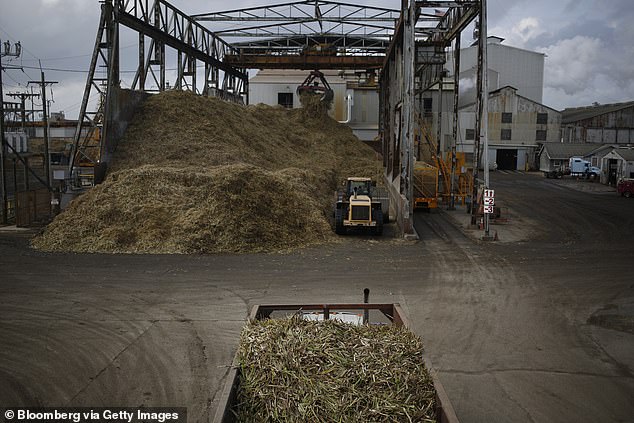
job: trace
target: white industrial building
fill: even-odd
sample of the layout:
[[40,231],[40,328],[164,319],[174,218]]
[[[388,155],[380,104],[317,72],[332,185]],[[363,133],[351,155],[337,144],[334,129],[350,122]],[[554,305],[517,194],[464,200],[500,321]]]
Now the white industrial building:
[[[356,74],[351,72],[331,71],[323,71],[324,76],[334,92],[333,105],[329,114],[336,120],[349,126],[357,137],[363,141],[374,141],[378,134],[378,101],[377,85],[364,74]],[[284,107],[297,108],[302,107],[296,91],[311,71],[289,70],[267,70],[259,70],[256,75],[249,80],[249,104],[257,104],[280,105]]]
[[[515,87],[508,86],[490,92],[488,102],[489,113],[488,118],[488,127],[489,163],[492,168],[496,167],[502,170],[528,170],[536,166],[537,154],[542,144],[559,141],[561,120],[561,113],[556,110],[520,95]],[[438,137],[438,109],[442,110],[440,117],[442,124],[441,151],[445,152],[450,150],[453,138],[453,82],[447,79],[443,83],[442,99],[439,94],[437,85],[431,90],[425,93],[419,108],[430,135],[435,141]],[[459,110],[456,145],[456,152],[464,153],[468,163],[472,163],[475,144],[476,102],[462,106]],[[422,158],[426,158],[423,150]],[[421,155],[420,148],[417,157]]]
[[[536,155],[543,143],[558,141],[561,121],[561,113],[556,110],[520,95],[515,87],[507,86],[500,89],[490,92],[488,102],[488,127],[489,163],[502,170],[528,170],[535,166],[536,160]],[[472,153],[475,139],[476,105],[472,104],[460,109],[459,116],[459,141],[457,145],[457,151]]]
[[[487,59],[489,91],[494,91],[506,86],[511,86],[517,88],[517,94],[540,104],[543,100],[544,66],[545,54],[510,46],[503,44],[504,39],[496,36],[488,36],[487,41]],[[478,51],[477,42],[469,47],[460,50],[460,106],[476,102],[477,90],[477,61]],[[449,52],[447,65],[450,73],[453,72],[453,55]]]

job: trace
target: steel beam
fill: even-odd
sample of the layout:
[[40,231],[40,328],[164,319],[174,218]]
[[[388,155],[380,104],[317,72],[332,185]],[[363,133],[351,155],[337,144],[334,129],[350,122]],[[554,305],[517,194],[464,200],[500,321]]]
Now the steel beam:
[[244,41],[233,43],[232,45],[239,50],[241,54],[258,54],[262,53],[271,54],[299,54],[306,46],[325,43],[329,44],[337,48],[342,54],[367,55],[383,54],[391,42],[387,38],[359,37],[352,35],[311,34],[297,36],[268,38],[264,39]]
[[213,39],[206,40],[201,46],[190,45],[169,33],[165,32],[169,28],[157,28],[144,22],[133,16],[126,13],[120,13],[120,23],[128,27],[154,39],[179,51],[204,62],[217,67],[222,70],[239,78],[244,79],[248,78],[247,74],[223,63],[219,57],[213,55]]
[[236,67],[267,69],[311,69],[315,70],[324,69],[379,69],[383,66],[384,56],[330,56],[308,55],[280,55],[276,56],[264,55],[225,55],[225,62]]
[[[101,7],[101,15],[90,65],[79,114],[77,125],[74,136],[73,145],[70,155],[69,166],[69,174],[72,175],[73,170],[80,160],[85,160],[94,164],[96,158],[88,152],[99,148],[92,141],[92,136],[98,129],[96,127],[102,123],[103,111],[103,102],[99,100],[99,107],[97,111],[92,113],[88,111],[88,105],[90,98],[92,88],[98,88],[95,82],[94,77],[97,66],[101,58],[104,67],[109,68],[107,61],[107,54],[103,55],[102,48],[108,49],[108,42],[105,34],[108,28],[108,22],[112,22],[113,16],[112,4],[107,3],[103,3]],[[83,134],[85,127],[88,127],[87,134]]]

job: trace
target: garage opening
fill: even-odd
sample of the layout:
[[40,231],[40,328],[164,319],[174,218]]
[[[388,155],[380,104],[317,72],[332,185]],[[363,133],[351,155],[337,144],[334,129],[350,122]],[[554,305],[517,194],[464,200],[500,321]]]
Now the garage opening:
[[616,159],[609,159],[608,162],[608,185],[616,186],[617,182],[618,160]]
[[497,168],[500,170],[517,170],[517,165],[518,149],[497,149],[496,158]]

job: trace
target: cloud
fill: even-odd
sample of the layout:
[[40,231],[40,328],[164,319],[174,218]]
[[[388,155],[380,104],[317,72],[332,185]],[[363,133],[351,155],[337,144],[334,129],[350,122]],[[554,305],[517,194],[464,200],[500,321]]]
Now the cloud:
[[608,49],[603,41],[595,38],[583,36],[577,36],[570,39],[562,40],[543,50],[547,54],[546,63],[544,97],[544,103],[552,107],[559,108],[587,105],[598,102],[603,104],[630,101],[634,98],[634,71],[628,66],[624,66],[622,62],[623,48]]
[[520,20],[511,30],[511,38],[519,40],[519,46],[524,46],[527,42],[540,36],[547,32],[541,28],[539,19],[535,17],[528,17]]
[[520,19],[510,26],[508,26],[508,21],[503,21],[504,25],[497,25],[490,27],[488,32],[490,36],[493,35],[505,38],[505,44],[520,48],[532,49],[534,47],[536,40],[552,37],[551,33],[543,28],[543,21],[536,17],[525,17]]
[[505,37],[504,44],[547,54],[544,73],[544,104],[558,109],[591,104],[596,101],[602,103],[612,103],[634,99],[634,68],[630,65],[634,60],[634,45],[631,41],[634,37],[634,10],[631,6],[631,0],[615,0],[608,2],[596,0],[579,0],[564,2],[537,0],[529,3],[512,1],[508,4],[500,0],[490,0],[489,5],[500,9],[495,13],[489,13],[496,18],[490,22],[489,34]]
[[[634,99],[634,69],[631,65],[634,61],[634,11],[631,0],[572,0],[560,2],[549,0],[488,0],[489,34],[506,38],[504,44],[546,53],[544,99],[546,105],[557,108],[588,104],[594,102],[607,103]],[[13,41],[21,40],[23,48],[27,50],[20,59],[24,65],[37,66],[37,58],[41,58],[43,67],[87,70],[90,60],[99,18],[100,4],[99,0],[31,0],[27,1],[4,1],[0,15],[0,38],[5,40],[10,36]],[[54,87],[56,101],[52,110],[67,110],[70,115],[82,98],[85,73],[68,73],[47,71],[46,78],[60,81]],[[212,2],[200,0],[167,0],[185,13],[200,13],[215,10],[223,10],[267,4],[264,0],[220,0]],[[137,36],[129,30],[121,28],[121,70],[133,70],[137,65]],[[5,83],[12,86],[39,77],[39,70],[25,69],[28,74],[15,70],[6,71]],[[372,5],[400,9],[400,1],[352,0],[352,3]],[[463,48],[471,43],[472,25],[463,34]],[[123,84],[130,84],[134,73],[122,73]],[[168,67],[174,67],[174,60],[170,58]],[[469,82],[463,81],[463,90]],[[169,75],[171,84],[174,78]]]
[[574,38],[562,40],[553,45],[542,50],[547,56],[546,60],[545,85],[554,89],[559,89],[569,95],[582,91],[585,87],[589,85],[600,70],[600,60],[602,53],[603,45],[601,40],[584,36],[575,36]]

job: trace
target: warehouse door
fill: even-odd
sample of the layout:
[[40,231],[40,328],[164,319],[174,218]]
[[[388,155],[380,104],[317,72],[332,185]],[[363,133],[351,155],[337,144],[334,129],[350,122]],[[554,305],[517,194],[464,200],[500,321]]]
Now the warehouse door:
[[620,162],[616,159],[609,159],[608,162],[608,185],[616,186],[618,177],[618,162]]
[[518,154],[517,149],[497,149],[496,161],[498,170],[517,170],[517,158]]

